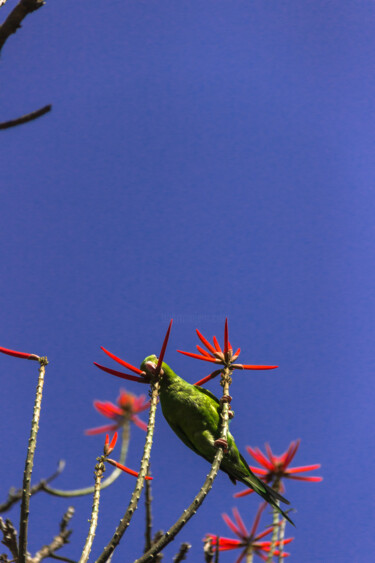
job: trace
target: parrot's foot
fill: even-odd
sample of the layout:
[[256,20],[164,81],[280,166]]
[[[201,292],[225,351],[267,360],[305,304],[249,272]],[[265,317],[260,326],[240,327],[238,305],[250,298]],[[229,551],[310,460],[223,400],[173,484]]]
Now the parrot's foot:
[[232,399],[233,398],[229,395],[223,395],[220,400],[221,403],[230,403]]
[[228,445],[227,440],[223,439],[224,438],[220,438],[216,440],[215,439],[214,445],[215,447],[224,449],[223,450],[225,454],[226,453],[228,452]]

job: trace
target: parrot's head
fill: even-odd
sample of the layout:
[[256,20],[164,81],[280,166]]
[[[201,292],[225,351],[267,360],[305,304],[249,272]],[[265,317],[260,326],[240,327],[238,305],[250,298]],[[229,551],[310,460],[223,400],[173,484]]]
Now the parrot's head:
[[150,355],[145,358],[140,366],[140,369],[149,375],[154,375],[156,367],[157,367],[158,359],[155,355]]
[[[154,377],[156,369],[158,363],[158,359],[156,355],[150,355],[144,359],[141,365],[140,364],[140,369],[145,372],[149,376]],[[160,370],[161,380],[168,380],[173,375],[173,371],[171,369],[167,364],[163,362]]]

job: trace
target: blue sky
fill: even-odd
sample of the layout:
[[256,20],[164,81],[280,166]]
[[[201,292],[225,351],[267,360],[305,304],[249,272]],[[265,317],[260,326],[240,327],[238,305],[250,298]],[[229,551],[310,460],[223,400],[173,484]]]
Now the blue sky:
[[[374,547],[375,500],[367,478],[374,463],[373,417],[374,393],[374,151],[375,145],[374,2],[185,1],[96,3],[67,1],[49,3],[29,17],[2,50],[1,122],[52,102],[53,112],[34,122],[2,132],[0,252],[2,266],[0,345],[48,356],[47,378],[33,479],[52,473],[60,457],[68,464],[55,486],[73,488],[90,484],[95,460],[101,451],[102,438],[84,437],[83,429],[104,423],[92,406],[93,399],[115,400],[122,382],[97,370],[91,362],[105,363],[101,345],[135,365],[159,349],[170,318],[175,319],[166,361],[190,383],[208,374],[206,365],[176,354],[176,349],[193,350],[197,341],[195,330],[222,338],[224,319],[228,315],[232,345],[241,346],[243,363],[279,364],[278,371],[238,374],[232,386],[234,417],[231,427],[240,450],[269,442],[276,453],[282,453],[293,439],[302,438],[295,465],[322,463],[323,483],[287,483],[286,495],[296,509],[290,561],[366,562]],[[209,466],[179,442],[159,413],[152,456],[155,530],[168,528],[186,507],[203,482]],[[4,459],[0,471],[4,499],[9,488],[21,483],[37,370],[34,364],[1,357]],[[234,486],[221,474],[201,509],[164,554],[171,561],[181,540],[193,543],[189,561],[203,561],[201,539],[206,531],[231,536],[219,514],[237,505],[247,525],[251,523],[259,502],[253,497],[233,500]],[[134,481],[126,475],[102,495],[101,516],[92,558],[98,555],[127,506]],[[32,499],[29,546],[33,552],[52,538],[68,502],[40,495]],[[143,550],[144,507],[139,508],[116,557],[131,563]],[[77,560],[87,531],[91,498],[75,500],[74,533],[64,555]],[[145,434],[133,428],[128,464],[137,469]],[[235,561],[235,552],[222,555],[222,563]],[[137,394],[144,390],[131,383],[122,386]],[[208,388],[220,393],[216,379]],[[8,0],[1,17],[14,5]],[[8,515],[17,522],[16,509]]]

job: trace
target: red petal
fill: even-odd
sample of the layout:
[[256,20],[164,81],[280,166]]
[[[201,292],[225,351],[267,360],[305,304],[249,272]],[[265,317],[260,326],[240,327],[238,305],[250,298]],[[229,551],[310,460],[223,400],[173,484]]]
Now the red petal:
[[138,374],[142,374],[142,371],[138,368],[126,362],[120,358],[116,356],[107,350],[103,347],[100,348],[110,357],[115,361],[121,365],[122,365],[131,371]]
[[305,477],[293,475],[290,476],[286,475],[289,479],[304,481],[317,482],[321,482],[323,479],[323,477],[307,476]]
[[204,384],[206,382],[212,379],[221,373],[221,370],[217,370],[195,383],[193,384],[196,386],[200,386]]
[[187,356],[195,358],[201,360],[208,361],[214,363],[220,363],[219,361],[213,358],[210,358],[193,353],[186,352],[178,350],[176,351]]
[[118,436],[118,434],[116,431],[112,439],[110,444],[109,445],[109,449],[111,452],[114,448],[116,444]]
[[227,353],[229,348],[228,335],[228,321],[226,317],[225,321],[224,334],[224,354],[226,354]]
[[95,435],[106,432],[110,432],[115,430],[119,427],[118,426],[117,424],[113,425],[114,424],[110,425],[107,425],[95,428],[85,430],[85,435]]
[[108,402],[94,401],[94,406],[99,413],[108,418],[112,418],[113,419],[123,415],[124,414],[122,410],[114,405],[113,403]]
[[213,336],[213,340],[216,351],[222,353],[222,351],[217,339],[216,336]]
[[173,319],[171,319],[166,335],[164,339],[163,343],[159,357],[158,362],[156,369],[156,374],[158,374],[160,370],[164,357],[168,342],[170,334],[173,321]]
[[300,443],[300,439],[299,439],[294,442],[291,443],[286,453],[286,455],[284,461],[284,467],[286,468],[290,464],[294,457],[299,447]]
[[291,474],[301,472],[307,472],[307,471],[319,469],[321,466],[321,464],[316,464],[314,465],[313,465],[298,467],[289,468],[286,472],[287,474]]
[[[131,475],[138,477],[139,473],[123,465],[116,461],[111,459],[107,459],[106,461],[112,465]],[[145,476],[145,479],[147,480],[151,480],[154,478],[150,476]]]
[[246,365],[242,364],[242,368],[246,370],[264,370],[275,369],[279,367],[275,365],[274,366],[262,365]]
[[223,515],[222,513],[222,517],[227,525],[231,530],[233,532],[239,537],[242,539],[243,539],[246,537],[247,531],[244,535],[241,531],[234,523],[228,515],[224,513]]
[[144,378],[140,378],[132,375],[126,374],[123,373],[103,366],[95,362],[93,362],[95,366],[104,371],[107,373],[111,374],[124,379],[141,383],[145,383],[145,384],[149,383],[148,379]]
[[265,445],[266,451],[270,460],[274,467],[275,464],[276,456],[274,456],[270,446],[267,442]]
[[197,350],[203,355],[207,357],[212,358],[212,357],[208,352],[198,345],[196,345]]
[[5,347],[0,347],[0,352],[4,353],[4,354],[19,358],[20,358],[39,361],[39,356],[32,354],[21,352],[16,351],[4,348]]
[[233,496],[236,498],[240,498],[253,493],[255,491],[252,489],[247,489],[240,492],[234,494]]
[[268,469],[269,470],[273,472],[274,468],[272,464],[265,456],[258,447],[254,449],[248,446],[247,445],[247,450],[252,457],[262,465]]
[[138,417],[139,416],[133,415],[131,418],[131,419],[134,423],[135,424],[140,428],[145,431],[147,431],[147,424]]
[[234,356],[238,357],[240,354],[241,350],[239,347],[234,354]]
[[260,475],[264,476],[268,475],[269,471],[265,469],[259,468],[253,466],[249,466],[252,472],[257,474]]
[[232,510],[234,518],[236,522],[238,527],[241,531],[244,537],[246,537],[248,536],[248,532],[241,517],[239,512],[237,508],[233,508]]
[[251,527],[250,537],[253,537],[255,534],[257,527],[258,527],[261,516],[267,505],[267,503],[266,502],[261,504],[256,514],[252,528]]
[[254,538],[254,541],[258,542],[258,540],[262,539],[264,537],[269,534],[273,531],[273,526],[271,525],[270,527],[266,529],[261,533],[256,536],[256,538]]
[[198,337],[201,341],[206,347],[210,352],[214,354],[216,351],[215,349],[205,337],[200,333],[198,329],[196,329],[196,334],[197,332]]

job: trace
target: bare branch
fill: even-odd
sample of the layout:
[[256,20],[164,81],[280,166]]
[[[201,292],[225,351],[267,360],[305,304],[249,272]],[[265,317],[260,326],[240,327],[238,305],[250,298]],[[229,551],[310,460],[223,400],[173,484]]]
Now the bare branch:
[[40,8],[45,4],[44,0],[20,0],[16,6],[8,16],[4,22],[0,27],[0,52],[8,37],[17,31],[17,29],[21,27],[21,23],[26,16],[31,13]]
[[[52,109],[52,105],[50,104],[45,106],[40,109],[24,115],[18,118],[4,122],[0,122],[0,130],[10,128],[19,125],[23,124],[36,119],[47,113]],[[0,32],[1,34],[1,27]]]
[[181,544],[179,551],[172,561],[175,563],[179,563],[184,560],[186,560],[186,556],[188,552],[191,547],[191,544],[185,542]]
[[68,543],[72,530],[68,530],[68,525],[70,521],[74,514],[74,507],[69,507],[63,517],[60,523],[60,531],[58,535],[54,537],[54,538],[50,544],[42,547],[35,555],[30,561],[29,563],[39,563],[44,559],[53,555],[55,551],[56,551]]
[[9,550],[16,561],[18,560],[18,548],[17,533],[12,523],[9,519],[3,520],[0,516],[0,529],[3,533],[3,538],[2,542]]
[[[44,486],[52,481],[56,478],[61,474],[65,467],[65,461],[60,459],[57,469],[51,476],[46,479],[43,479],[38,483],[32,486],[30,490],[30,495],[33,495],[42,490],[44,490]],[[0,505],[0,513],[8,511],[12,506],[22,498],[22,489],[18,489],[11,488],[8,494],[8,499],[4,503]]]

